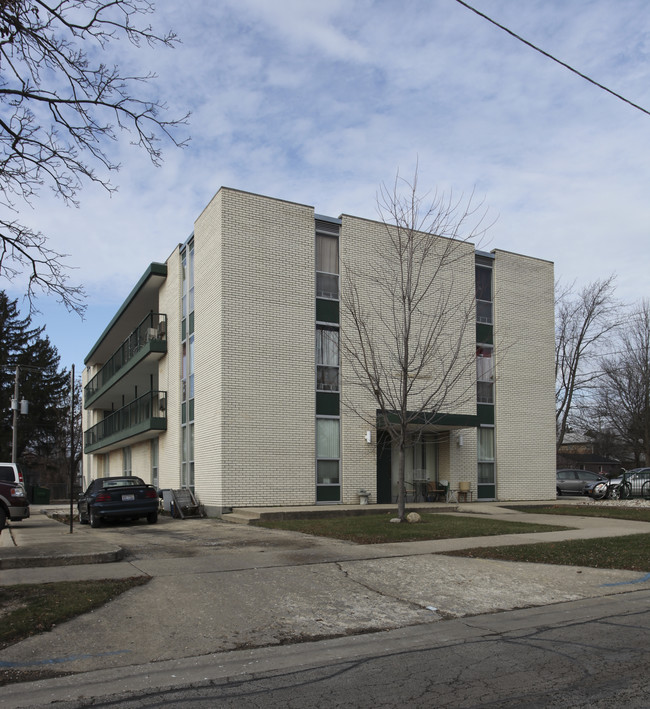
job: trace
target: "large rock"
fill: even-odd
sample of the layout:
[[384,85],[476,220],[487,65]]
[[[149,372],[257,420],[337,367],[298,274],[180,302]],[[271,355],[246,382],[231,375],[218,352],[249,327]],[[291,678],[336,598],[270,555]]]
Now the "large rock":
[[416,512],[410,512],[406,517],[406,521],[410,523],[417,523],[421,521],[421,515]]

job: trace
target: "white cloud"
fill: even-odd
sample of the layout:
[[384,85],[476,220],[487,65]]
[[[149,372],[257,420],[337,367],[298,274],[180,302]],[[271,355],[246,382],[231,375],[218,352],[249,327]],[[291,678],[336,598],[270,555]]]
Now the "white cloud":
[[[156,72],[160,78],[146,90],[164,98],[174,116],[192,110],[190,147],[180,152],[167,145],[164,165],[157,169],[126,141],[114,146],[123,170],[114,178],[120,189],[112,199],[96,187],[83,190],[81,208],[68,210],[45,194],[29,218],[51,237],[52,247],[67,253],[91,296],[88,321],[82,325],[47,304],[48,334],[68,360],[80,361],[150,261],[161,261],[192,232],[193,222],[220,184],[314,205],[317,212],[336,216],[342,212],[376,218],[375,195],[381,181],[391,182],[398,167],[407,175],[420,160],[420,185],[469,194],[474,188],[498,218],[489,245],[554,260],[558,277],[585,282],[618,272],[619,295],[629,301],[648,296],[646,248],[650,218],[648,202],[650,119],[529,48],[451,0],[379,0],[306,2],[302,0],[229,0],[221,2],[158,0],[154,26],[174,29],[184,42],[173,51],[116,45],[115,58],[137,73]],[[650,17],[645,0],[575,0],[569,4],[559,0],[473,0],[476,7],[601,82],[650,108]]]

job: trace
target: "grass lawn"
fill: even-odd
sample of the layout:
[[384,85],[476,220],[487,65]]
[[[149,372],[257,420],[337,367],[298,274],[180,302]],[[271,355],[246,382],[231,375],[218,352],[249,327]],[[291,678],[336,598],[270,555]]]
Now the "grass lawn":
[[572,528],[570,527],[495,520],[478,516],[461,517],[439,513],[422,513],[422,522],[414,524],[405,523],[395,524],[388,521],[395,515],[391,511],[389,515],[377,514],[343,517],[260,521],[255,524],[266,528],[291,530],[313,535],[334,538],[362,544],[372,544],[457,538],[506,534],[544,532]]
[[551,505],[543,505],[521,506],[511,505],[509,508],[520,512],[576,516],[579,517],[602,517],[616,519],[622,519],[635,521],[650,522],[650,507],[634,507],[606,505]]
[[[110,601],[131,588],[142,585],[150,580],[146,576],[125,579],[17,585],[0,587],[0,650],[30,636],[48,631],[59,624],[95,609]],[[0,670],[0,686],[17,681],[26,681],[67,674],[48,668],[37,670],[24,670],[9,668]]]
[[148,577],[137,577],[128,579],[17,585],[0,587],[0,649],[5,648],[17,640],[49,630],[56,625],[101,606],[125,591],[148,582]]
[[605,569],[618,569],[642,572],[650,572],[650,533],[624,536],[522,545],[517,545],[489,548],[476,548],[447,553],[448,555],[457,556],[562,565],[571,565]]

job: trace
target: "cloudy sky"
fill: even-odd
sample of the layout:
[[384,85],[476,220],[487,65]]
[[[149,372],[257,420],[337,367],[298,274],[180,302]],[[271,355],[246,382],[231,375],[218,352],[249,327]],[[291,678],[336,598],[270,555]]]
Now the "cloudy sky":
[[[111,197],[93,185],[83,190],[79,209],[65,208],[45,193],[23,220],[48,234],[52,248],[67,254],[73,281],[83,284],[88,294],[85,321],[44,297],[38,301],[46,331],[61,354],[62,366],[81,368],[86,354],[149,263],[163,260],[192,233],[194,220],[221,185],[315,206],[316,212],[336,217],[343,212],[375,219],[377,186],[392,181],[397,170],[410,176],[418,160],[420,186],[480,196],[495,221],[484,249],[500,248],[555,261],[557,278],[580,285],[617,273],[617,296],[629,303],[650,296],[648,237],[650,222],[650,117],[592,85],[519,42],[453,0],[155,0],[154,27],[175,30],[183,42],[175,50],[145,48],[137,52],[121,44],[105,60],[123,63],[134,73],[156,72],[160,78],[149,88],[167,103],[173,117],[191,111],[189,146],[182,151],[167,145],[163,167],[155,168],[125,140],[114,147],[122,169],[114,179],[120,191]],[[643,0],[469,0],[473,6],[590,77],[650,110],[650,6]],[[21,297],[20,284],[1,283],[12,297]]]

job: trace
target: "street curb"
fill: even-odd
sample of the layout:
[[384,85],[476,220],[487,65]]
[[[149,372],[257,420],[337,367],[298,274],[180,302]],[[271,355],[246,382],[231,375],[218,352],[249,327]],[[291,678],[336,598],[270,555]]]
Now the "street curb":
[[25,548],[16,547],[12,548],[3,548],[0,558],[0,570],[39,567],[48,567],[76,565],[110,563],[122,560],[126,554],[121,547],[108,547],[104,544],[95,545],[88,542],[78,543],[78,549],[72,548],[72,545],[66,545],[64,551],[58,543],[42,544],[37,547]]

